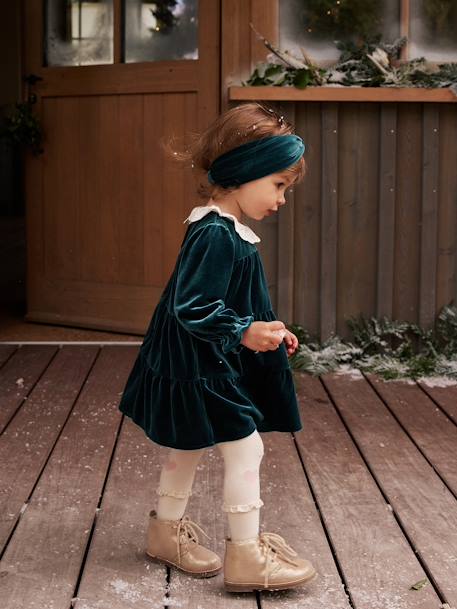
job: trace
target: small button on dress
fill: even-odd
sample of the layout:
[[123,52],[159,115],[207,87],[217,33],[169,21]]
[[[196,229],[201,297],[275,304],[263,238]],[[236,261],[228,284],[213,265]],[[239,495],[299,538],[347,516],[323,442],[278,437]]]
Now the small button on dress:
[[255,243],[261,241],[252,229],[215,205],[196,206],[185,221],[189,223],[173,272],[154,311],[142,344],[126,383],[119,405],[119,410],[141,427],[150,439],[160,445],[185,450],[197,449],[246,437],[256,429],[260,432],[277,431],[292,432],[302,428],[293,378],[284,342],[277,350],[256,353],[240,343],[244,331],[255,321],[272,321],[277,319],[272,307],[263,265]]

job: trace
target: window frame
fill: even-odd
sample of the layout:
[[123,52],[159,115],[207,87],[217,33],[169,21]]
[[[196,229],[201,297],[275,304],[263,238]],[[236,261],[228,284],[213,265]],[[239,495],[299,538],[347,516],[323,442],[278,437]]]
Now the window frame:
[[[434,88],[406,87],[402,88],[384,87],[356,87],[312,86],[302,89],[291,87],[265,86],[245,86],[234,84],[234,80],[238,82],[245,80],[250,76],[258,63],[265,61],[269,51],[248,26],[249,21],[274,46],[279,47],[279,0],[222,0],[223,14],[222,24],[225,29],[222,46],[222,104],[225,109],[228,102],[236,102],[252,100],[285,101],[350,102],[406,102],[415,103],[430,102],[457,103],[457,98],[449,88]],[[411,0],[400,0],[400,34],[408,36]],[[399,62],[407,61],[409,49],[406,45],[401,51]],[[230,27],[226,21],[230,16]],[[326,67],[324,60],[319,64]],[[435,62],[428,62],[432,67]],[[227,57],[234,58],[228,61]]]
[[[399,0],[400,9],[399,14],[399,36],[408,38],[404,47],[400,50],[399,61],[401,63],[409,61],[410,57],[410,25],[412,0]],[[277,5],[278,21],[276,39],[276,45],[279,41],[279,0],[270,0]],[[328,67],[335,62],[332,60],[322,60],[318,59],[317,62],[321,67]],[[435,61],[429,60],[425,57],[428,65],[435,67],[441,63],[445,63],[444,59]],[[259,0],[251,0],[254,5],[259,3]]]

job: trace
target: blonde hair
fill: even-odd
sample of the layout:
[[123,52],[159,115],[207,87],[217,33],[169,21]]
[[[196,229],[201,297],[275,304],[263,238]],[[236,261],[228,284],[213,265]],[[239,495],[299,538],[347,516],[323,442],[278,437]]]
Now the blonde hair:
[[[211,184],[208,180],[207,173],[213,161],[218,157],[228,151],[248,142],[268,136],[294,134],[294,129],[292,125],[272,109],[257,102],[249,102],[230,109],[221,115],[201,134],[190,133],[191,143],[184,152],[175,149],[174,143],[177,138],[170,138],[167,142],[162,142],[162,146],[166,154],[177,161],[190,163],[197,181],[197,194],[204,198],[216,198],[220,195],[235,191],[237,187],[224,188],[218,185]],[[296,183],[301,181],[305,177],[306,169],[305,161],[302,156],[299,161],[291,167],[281,170],[281,173],[289,174],[292,181]]]

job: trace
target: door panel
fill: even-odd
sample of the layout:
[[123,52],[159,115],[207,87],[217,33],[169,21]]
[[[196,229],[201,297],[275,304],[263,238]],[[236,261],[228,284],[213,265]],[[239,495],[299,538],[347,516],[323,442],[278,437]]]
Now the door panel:
[[[31,0],[25,13],[27,72],[43,77],[33,90],[38,96],[37,111],[42,121],[45,135],[43,156],[28,159],[26,184],[28,269],[27,276],[28,308],[26,319],[117,331],[144,333],[153,309],[172,271],[185,230],[184,220],[197,201],[191,171],[165,157],[160,147],[160,139],[172,135],[187,141],[189,132],[202,131],[219,113],[219,1],[201,0],[198,4],[198,59],[103,65],[65,66],[42,66],[37,59],[43,57],[43,22],[37,29],[37,21],[43,13],[43,1]],[[114,0],[114,20],[119,32],[114,31],[114,48],[118,50],[122,21],[121,1]]]

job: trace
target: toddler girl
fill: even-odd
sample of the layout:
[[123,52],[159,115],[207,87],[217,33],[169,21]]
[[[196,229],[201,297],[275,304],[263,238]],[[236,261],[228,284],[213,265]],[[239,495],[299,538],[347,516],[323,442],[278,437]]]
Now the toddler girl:
[[301,558],[277,533],[259,532],[259,513],[263,503],[260,497],[259,470],[264,451],[260,432],[275,431],[292,432],[302,429],[288,356],[297,349],[298,339],[274,315],[261,260],[255,244],[261,240],[249,226],[241,222],[243,213],[256,221],[276,212],[285,202],[285,189],[304,176],[304,144],[283,117],[258,103],[248,103],[226,111],[205,131],[182,158],[190,159],[195,170],[203,175],[198,191],[208,202],[195,207],[185,221],[188,226],[174,270],[154,312],[138,356],[126,384],[119,408],[144,430],[151,440],[170,449],[159,478],[157,510],[150,511],[147,536],[147,554],[153,559],[199,577],[210,577],[222,571],[221,558],[200,543],[197,529],[206,535],[199,526],[184,515],[199,460],[207,447],[217,445],[224,458],[223,511],[227,513],[230,535],[226,540],[224,563],[224,585],[228,591],[244,591],[292,588],[314,579],[316,573],[311,563]]

